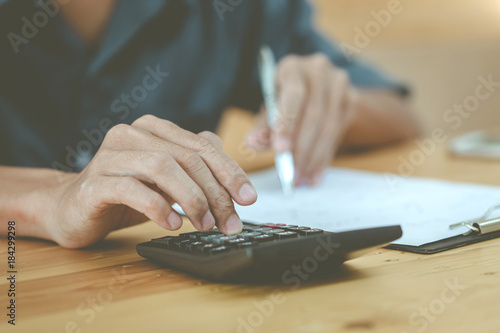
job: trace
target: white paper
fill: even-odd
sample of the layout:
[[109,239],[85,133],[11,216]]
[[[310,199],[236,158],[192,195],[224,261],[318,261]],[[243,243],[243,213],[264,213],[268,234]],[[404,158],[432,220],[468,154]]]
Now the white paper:
[[250,177],[258,193],[258,199],[255,204],[247,207],[237,206],[237,211],[243,221],[259,223],[283,223],[315,227],[330,231],[341,231],[398,224],[402,226],[404,236],[393,243],[416,246],[464,233],[469,230],[465,227],[460,227],[450,230],[448,225],[482,216],[489,207],[500,203],[500,187],[461,183],[456,183],[424,178],[407,178],[367,172],[336,168],[329,168],[320,186],[313,188],[304,187],[296,189],[292,197],[286,197],[283,193],[275,170],[271,169],[251,174]]

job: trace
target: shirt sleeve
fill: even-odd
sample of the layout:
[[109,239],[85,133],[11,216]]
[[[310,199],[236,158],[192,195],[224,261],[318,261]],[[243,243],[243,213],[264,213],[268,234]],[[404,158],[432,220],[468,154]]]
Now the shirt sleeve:
[[[288,54],[309,55],[316,53],[324,53],[334,65],[345,70],[348,74],[351,82],[355,86],[360,88],[385,89],[392,90],[406,96],[409,91],[405,84],[375,68],[359,58],[345,54],[340,45],[334,41],[327,38],[314,27],[313,18],[313,9],[307,0],[275,0],[271,1],[259,0],[260,9],[258,15],[262,17],[260,29],[253,29],[252,33],[259,33],[258,38],[249,38],[249,40],[257,40],[259,45],[255,45],[253,59],[257,59],[257,52],[261,45],[269,45],[273,50],[278,61]],[[250,66],[252,70],[251,77],[247,77],[246,94],[236,92],[236,99],[233,104],[252,110],[259,109],[261,98],[260,92],[251,90],[255,88],[259,89],[257,64],[255,60]],[[257,94],[260,99],[258,103],[252,100]]]

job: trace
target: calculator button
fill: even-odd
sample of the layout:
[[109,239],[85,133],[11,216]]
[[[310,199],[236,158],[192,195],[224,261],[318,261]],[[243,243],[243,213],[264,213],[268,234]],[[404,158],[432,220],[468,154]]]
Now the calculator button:
[[273,234],[283,232],[286,230],[282,229],[270,229],[272,230],[268,230],[262,231],[262,233],[269,234]]
[[307,236],[321,234],[324,232],[322,229],[308,229],[306,230],[300,230],[298,231],[300,235],[305,236]]
[[191,243],[191,240],[187,239],[178,239],[173,241],[171,242],[173,243],[169,243],[169,246],[176,249],[183,249],[183,245],[184,247],[187,243]]
[[228,240],[223,244],[230,246],[236,246],[236,248],[238,244],[246,242],[246,240],[242,238],[237,238],[229,240]]
[[191,241],[193,242],[189,243],[182,244],[183,249],[193,252],[196,248],[205,244],[207,243],[200,241]]
[[273,234],[275,238],[280,239],[285,239],[294,238],[298,236],[299,235],[295,232],[291,231],[282,231],[284,232],[275,233]]
[[225,236],[221,233],[209,233],[207,234],[199,237],[199,239],[200,241],[211,242],[216,238],[222,237]]
[[189,238],[190,239],[197,240],[199,237],[200,236],[204,234],[203,232],[195,231],[197,232],[193,232],[183,233],[178,236],[181,237],[185,239]]
[[192,252],[193,252],[196,247],[207,243],[205,242],[193,240],[189,240],[189,242],[181,242],[179,245],[180,249],[185,251]]
[[165,236],[160,238],[155,238],[151,240],[152,242],[166,244],[164,245],[169,245],[169,242],[177,238],[174,236]]
[[267,224],[263,224],[262,227],[272,228],[272,229],[276,228],[276,224],[272,223],[265,223]]
[[260,228],[254,229],[254,232],[262,232],[272,230],[274,229],[266,227],[262,227]]
[[236,235],[232,235],[230,236],[225,236],[213,238],[212,237],[211,242],[219,244],[224,244],[226,241],[238,238],[238,236]]
[[237,244],[237,245],[239,249],[246,248],[254,246],[258,244],[258,242],[254,241],[245,241],[243,242]]
[[288,225],[280,228],[291,231],[297,231],[295,230],[299,227],[296,225]]
[[285,227],[288,225],[284,224],[275,224],[276,227]]
[[263,234],[259,232],[243,232],[245,233],[241,233],[238,235],[241,239],[242,238],[246,240],[250,239],[252,237],[257,236]]
[[220,245],[212,243],[208,243],[200,246],[195,246],[193,249],[194,251],[199,252],[203,254],[209,254],[212,249],[220,246]]
[[275,238],[271,235],[273,234],[261,234],[261,235],[250,237],[250,240],[255,241],[262,242],[271,241]]
[[305,230],[307,230],[311,229],[310,227],[300,226],[295,226],[293,227],[289,227],[285,228],[286,230],[291,231],[297,232]]
[[248,231],[253,231],[253,230],[261,228],[261,226],[259,225],[248,225],[244,224],[243,226],[243,230]]
[[215,247],[210,250],[210,254],[217,254],[229,251],[230,249],[229,247],[225,246],[217,246],[219,247]]

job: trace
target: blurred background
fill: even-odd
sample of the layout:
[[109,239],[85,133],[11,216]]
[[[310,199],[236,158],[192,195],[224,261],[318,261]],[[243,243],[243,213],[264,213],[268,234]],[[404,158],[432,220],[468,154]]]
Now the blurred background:
[[[366,47],[361,48],[359,56],[377,65],[390,74],[400,78],[410,86],[412,91],[412,102],[424,129],[424,136],[438,126],[452,136],[473,130],[497,127],[500,123],[500,89],[488,99],[481,102],[478,108],[456,130],[443,120],[443,114],[456,103],[462,104],[464,99],[472,95],[479,84],[478,77],[488,78],[491,74],[494,81],[500,82],[500,0],[400,0],[401,12],[392,16],[390,23],[375,36]],[[364,31],[367,24],[374,19],[373,13],[388,9],[391,0],[311,0],[316,9],[317,25],[325,34],[338,42],[342,42],[354,46],[358,29]],[[247,129],[251,129],[253,117],[240,110],[229,110],[223,120],[219,132],[223,139],[226,150],[241,164],[249,170],[263,166],[272,162],[268,154],[256,156],[245,150],[242,141]],[[232,136],[231,142],[224,139]],[[234,140],[235,136],[242,140]]]

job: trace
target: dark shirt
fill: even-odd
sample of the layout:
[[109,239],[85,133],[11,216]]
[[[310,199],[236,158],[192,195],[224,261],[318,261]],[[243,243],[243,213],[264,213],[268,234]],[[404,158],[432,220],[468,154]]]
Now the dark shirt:
[[34,1],[0,0],[0,30],[2,37],[0,44],[0,165],[11,165],[55,168],[71,171],[81,170],[96,152],[107,130],[116,123],[131,123],[142,115],[151,114],[169,120],[190,131],[215,130],[223,110],[230,105],[256,111],[262,102],[257,72],[257,56],[260,46],[266,44],[272,47],[278,59],[288,54],[304,55],[321,52],[327,55],[333,63],[347,71],[353,84],[359,87],[393,89],[403,91],[404,87],[360,61],[346,58],[339,47],[328,41],[313,28],[311,7],[305,0],[142,0],[122,0],[118,2],[98,47],[89,49],[57,12],[59,8],[70,0],[38,0]]

